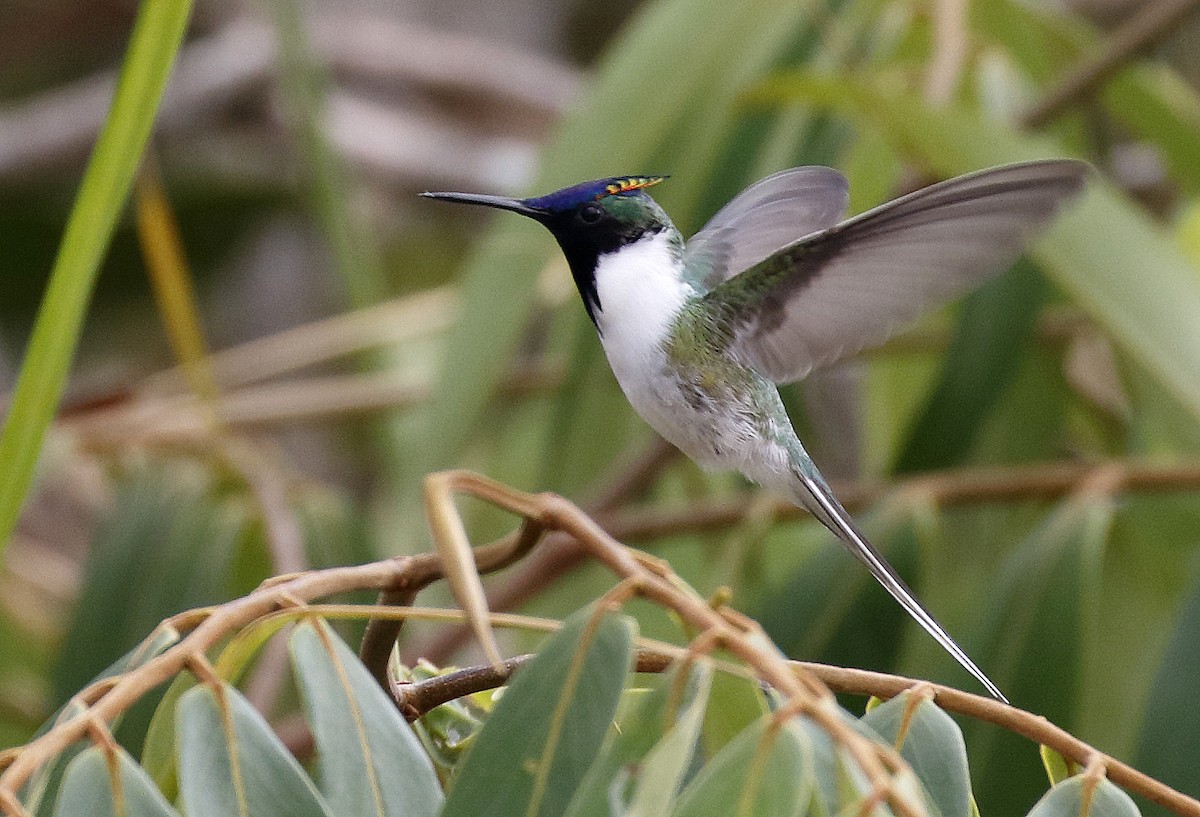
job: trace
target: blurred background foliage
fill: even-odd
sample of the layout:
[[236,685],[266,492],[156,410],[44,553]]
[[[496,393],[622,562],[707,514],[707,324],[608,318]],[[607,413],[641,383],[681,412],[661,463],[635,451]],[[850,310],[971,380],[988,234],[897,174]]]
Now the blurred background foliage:
[[[666,449],[631,412],[612,378],[556,249],[536,224],[417,200],[423,188],[531,194],[606,174],[671,173],[658,198],[686,234],[749,182],[787,165],[829,163],[849,175],[854,212],[946,175],[1038,156],[1082,156],[1098,169],[1087,197],[1007,275],[862,356],[816,374],[784,393],[803,439],[882,548],[962,644],[1015,701],[1193,795],[1200,795],[1200,345],[1200,42],[1196,2],[957,0],[644,0],[602,4],[529,0],[375,3],[199,0],[172,69],[173,39],[144,60],[168,85],[130,207],[115,181],[79,220],[100,238],[70,250],[61,237],[139,7],[131,0],[56,0],[0,5],[0,399],[12,438],[37,454],[40,422],[50,423],[30,491],[17,458],[0,460],[0,476],[15,522],[0,569],[0,747],[21,743],[58,704],[173,612],[241,594],[270,574],[430,549],[418,495],[423,473],[467,466],[527,490],[557,490],[590,510],[616,534],[665,558],[702,592],[725,586],[791,655],[972,685],[820,527],[730,475],[707,475]],[[562,617],[607,587],[608,578],[562,547],[488,581],[497,606]],[[1036,746],[973,723],[966,734],[983,813],[1024,813],[1045,787]],[[266,654],[246,683],[250,700],[281,724],[295,707],[278,650]],[[430,627],[409,632],[402,653],[443,663],[477,658],[460,634]],[[27,341],[52,268],[81,270],[62,290],[85,324],[48,297],[41,319],[59,345]],[[22,359],[35,375],[68,364],[66,388],[12,395]],[[137,153],[96,151],[90,170],[129,183]],[[512,520],[470,505],[471,535],[480,542],[506,531]],[[157,94],[132,87],[130,145]],[[182,30],[189,4],[176,2],[145,25]],[[647,613],[644,633],[678,638],[675,623]],[[132,717],[122,733],[135,747],[142,738]]]

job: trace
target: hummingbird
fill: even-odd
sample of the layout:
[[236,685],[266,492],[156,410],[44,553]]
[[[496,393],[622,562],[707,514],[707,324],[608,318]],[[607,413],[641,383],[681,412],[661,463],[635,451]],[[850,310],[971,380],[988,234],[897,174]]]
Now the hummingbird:
[[543,196],[521,199],[471,193],[427,192],[425,197],[516,212],[543,224],[557,240],[616,379],[634,409],[654,430],[704,468],[733,470],[804,508],[827,527],[921,626],[998,700],[1006,698],[915,595],[841,505],[793,429],[776,387],[799,380],[812,370],[880,342],[923,311],[1005,271],[1020,254],[1026,241],[1083,188],[1089,165],[1075,160],[1045,160],[995,167],[934,184],[847,219],[848,180],[836,170],[821,166],[794,167],[768,176],[739,193],[687,241],[647,191],[666,176],[624,176],[583,182]]

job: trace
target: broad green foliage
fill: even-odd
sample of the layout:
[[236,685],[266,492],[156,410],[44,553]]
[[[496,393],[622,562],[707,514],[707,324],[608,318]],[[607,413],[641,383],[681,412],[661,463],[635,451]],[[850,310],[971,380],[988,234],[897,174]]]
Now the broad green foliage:
[[862,719],[863,723],[894,744],[919,778],[930,798],[930,811],[942,817],[971,817],[971,792],[966,748],[960,731],[952,719],[928,700],[914,699],[911,693],[904,693],[868,712]]
[[236,817],[333,817],[333,813],[309,777],[278,739],[263,718],[236,689],[223,685],[216,689],[201,685],[188,691],[180,699],[177,707],[180,797],[186,813]]
[[[291,663],[315,743],[316,763],[303,767],[238,690],[226,683],[202,684],[163,698],[157,718],[173,717],[177,729],[149,743],[173,740],[178,757],[178,791],[161,785],[119,748],[110,763],[99,746],[75,754],[62,778],[43,787],[40,801],[54,803],[53,817],[81,814],[173,815],[180,813],[244,817],[295,815],[318,817],[449,817],[486,811],[499,817],[560,813],[570,817],[698,817],[734,814],[743,817],[825,817],[862,809],[873,788],[854,754],[813,718],[769,713],[753,718],[717,747],[704,739],[707,711],[715,706],[713,671],[706,658],[647,680],[630,672],[635,623],[629,617],[588,609],[576,613],[515,676],[453,772],[445,799],[429,756],[395,707],[327,623],[310,619],[297,624],[291,635]],[[972,817],[972,796],[962,735],[953,721],[928,700],[905,693],[857,719],[843,709],[830,710],[843,726],[897,749],[913,770],[899,774],[892,785],[911,807],[932,817]],[[1053,816],[1074,801],[1077,814],[1136,815],[1129,799],[1106,782],[1097,787],[1072,777],[1052,789],[1035,813]],[[1094,811],[1078,809],[1081,792]],[[714,722],[718,732],[728,731],[728,720]],[[890,813],[882,803],[874,813]]]
[[632,646],[633,626],[630,620],[585,609],[574,616],[529,666],[523,669],[503,696],[453,778],[443,817],[474,814],[483,801],[497,814],[557,815],[563,812],[594,759],[612,719],[628,672]]
[[571,801],[565,817],[608,817],[616,804],[630,814],[648,815],[669,813],[700,735],[704,717],[710,706],[712,670],[704,665],[695,665],[684,680],[680,678],[680,671],[661,677],[655,686],[628,708],[624,717],[618,717],[606,743]]
[[1151,775],[1186,792],[1193,792],[1200,788],[1200,765],[1194,762],[1194,742],[1200,728],[1200,708],[1197,704],[1195,681],[1200,675],[1200,584],[1195,584],[1189,593],[1151,691],[1135,761]]
[[443,797],[431,763],[414,734],[375,680],[366,671],[357,658],[325,623],[305,623],[295,630],[290,642],[305,707],[317,746],[320,787],[335,815],[385,815],[389,817],[432,817],[438,813]]
[[1089,780],[1086,776],[1080,775],[1070,778],[1054,786],[1035,806],[1029,813],[1029,817],[1135,817],[1140,813],[1130,797],[1105,779]]
[[785,725],[779,726],[768,716],[749,727],[723,748],[682,792],[678,809],[672,813],[678,817],[701,817],[734,814],[752,814],[764,817],[787,817],[812,798],[813,777],[802,733]]
[[[70,763],[84,748],[82,744],[76,744],[37,771],[23,790],[27,807],[39,816],[51,814],[55,803],[55,793],[60,785],[65,771]],[[178,633],[168,627],[159,629],[148,638],[100,672],[92,681],[101,681],[138,668],[172,646],[178,639]],[[57,724],[65,722],[83,713],[85,709],[77,700],[71,699],[56,714],[43,725],[38,734],[43,733]],[[115,730],[121,725],[119,721],[112,725]]]
[[82,814],[97,817],[178,817],[178,812],[171,807],[141,767],[124,751],[117,748],[115,769],[100,747],[92,747],[80,753],[68,766],[58,799],[55,817],[74,817]]

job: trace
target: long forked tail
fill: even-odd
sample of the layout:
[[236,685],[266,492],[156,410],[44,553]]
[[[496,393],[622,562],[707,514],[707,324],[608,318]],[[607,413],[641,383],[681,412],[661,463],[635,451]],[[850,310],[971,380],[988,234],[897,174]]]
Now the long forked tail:
[[996,698],[1007,703],[1007,698],[953,639],[904,582],[892,567],[860,530],[818,473],[806,474],[806,469],[796,468],[794,472],[801,482],[796,498],[820,521],[835,534],[850,552],[865,564],[874,577],[925,630]]

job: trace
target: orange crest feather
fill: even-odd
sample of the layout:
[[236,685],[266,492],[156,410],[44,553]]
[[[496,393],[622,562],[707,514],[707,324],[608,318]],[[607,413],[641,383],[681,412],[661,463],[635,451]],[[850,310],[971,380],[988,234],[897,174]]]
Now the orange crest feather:
[[662,176],[629,177],[617,179],[607,185],[602,194],[598,198],[608,195],[615,195],[649,187],[664,181],[668,177]]

